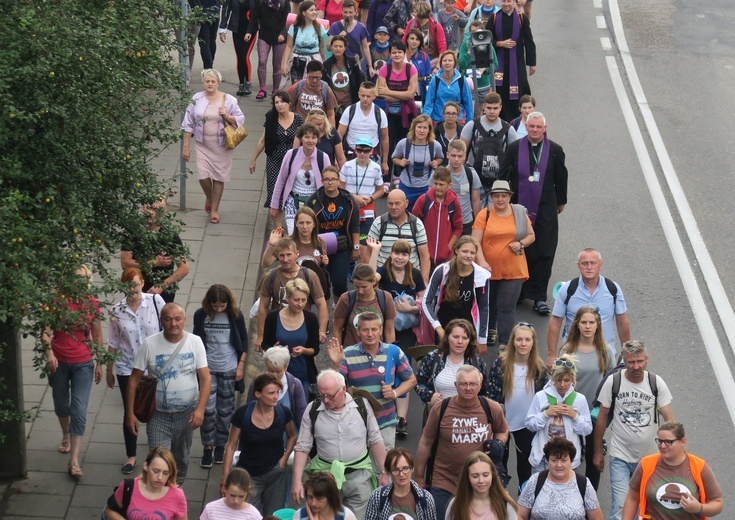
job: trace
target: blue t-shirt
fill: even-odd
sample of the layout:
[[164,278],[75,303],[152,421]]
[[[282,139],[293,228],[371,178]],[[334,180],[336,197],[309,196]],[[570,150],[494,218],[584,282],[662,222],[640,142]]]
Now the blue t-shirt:
[[[355,56],[362,57],[362,50],[361,46],[363,40],[369,39],[369,34],[364,24],[358,22],[356,26],[351,31],[347,33],[348,44],[345,53],[348,56],[353,57]],[[338,35],[344,30],[344,21],[340,21],[331,25],[327,35],[333,36]]]
[[[319,36],[312,25],[308,25],[307,27],[301,27],[299,28],[294,41],[294,52],[297,54],[310,55],[320,53],[320,37],[324,37],[326,34],[326,30],[320,26],[321,30]],[[294,25],[291,25],[288,30],[288,34],[293,37],[294,35]]]
[[[277,320],[276,340],[280,343],[280,346],[287,347],[291,353],[294,347],[305,345],[308,339],[308,334],[305,320],[297,330],[289,331],[283,327],[279,313]],[[287,371],[300,381],[308,381],[306,358],[302,355],[297,357],[292,357],[289,363]]]

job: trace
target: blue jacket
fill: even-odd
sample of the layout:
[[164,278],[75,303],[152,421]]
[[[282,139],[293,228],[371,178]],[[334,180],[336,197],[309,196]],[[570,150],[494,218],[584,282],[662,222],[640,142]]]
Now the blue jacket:
[[[460,104],[462,111],[459,115],[459,120],[469,121],[473,119],[474,115],[474,111],[472,99],[472,93],[466,80],[460,72],[455,69],[453,78],[448,85],[443,77],[443,72],[441,69],[429,82],[428,89],[423,107],[423,114],[430,116],[434,122],[439,122],[443,121],[443,109],[445,104],[449,101],[454,101]],[[460,89],[460,78],[463,78],[464,87]]]
[[[409,58],[415,67],[416,66],[419,78],[423,78],[432,75],[432,69],[431,60],[427,53],[421,50],[419,50]],[[426,98],[428,82],[419,80],[419,92],[421,100],[424,101]]]

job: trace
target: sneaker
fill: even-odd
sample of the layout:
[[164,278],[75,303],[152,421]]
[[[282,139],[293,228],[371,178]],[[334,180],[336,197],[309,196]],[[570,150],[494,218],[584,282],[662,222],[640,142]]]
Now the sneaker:
[[211,468],[213,464],[213,448],[204,448],[203,455],[200,464],[201,467],[206,468]]
[[497,331],[494,329],[490,329],[488,330],[487,341],[487,345],[489,346],[493,346],[496,344],[497,340]]
[[266,91],[262,89],[261,89],[256,96],[256,100],[263,100],[267,95]]
[[396,435],[403,437],[407,436],[408,431],[407,430],[407,423],[406,419],[402,417],[398,417],[398,423],[396,429]]
[[214,449],[214,463],[217,464],[223,464],[224,461],[225,449],[224,447],[216,446]]
[[247,96],[252,94],[252,86],[250,82],[245,82],[244,84],[243,95]]
[[245,83],[241,83],[237,92],[236,95],[241,96],[245,95]]

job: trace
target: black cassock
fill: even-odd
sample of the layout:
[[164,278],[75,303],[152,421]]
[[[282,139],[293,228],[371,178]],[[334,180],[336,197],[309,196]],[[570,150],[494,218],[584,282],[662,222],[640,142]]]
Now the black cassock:
[[[510,71],[510,49],[495,46],[496,54],[505,53],[505,66],[503,72],[503,85],[496,86],[496,91],[501,97],[503,103],[500,118],[508,122],[520,115],[518,101],[522,95],[531,94],[526,66],[536,66],[536,49],[531,30],[529,21],[526,16],[520,15],[520,35],[519,40],[516,44],[516,55],[519,93],[518,98],[511,100],[509,91]],[[503,16],[502,34],[497,34],[495,28],[495,17],[490,17],[485,28],[493,32],[493,42],[510,39],[512,34],[512,19],[510,15],[505,15],[502,11],[498,11],[495,16]]]
[[[565,163],[565,155],[561,146],[550,140],[550,155],[545,175],[536,218],[533,227],[535,235],[535,242],[525,249],[529,271],[529,279],[523,284],[522,297],[537,301],[547,301],[547,291],[558,241],[558,219],[557,206],[567,204],[567,189],[568,173]],[[529,140],[521,139],[509,145],[504,155],[499,178],[503,180],[508,180],[514,193],[510,202],[518,204],[519,175],[531,176],[536,165]],[[518,150],[521,142],[529,146],[530,167],[528,172],[518,172]]]

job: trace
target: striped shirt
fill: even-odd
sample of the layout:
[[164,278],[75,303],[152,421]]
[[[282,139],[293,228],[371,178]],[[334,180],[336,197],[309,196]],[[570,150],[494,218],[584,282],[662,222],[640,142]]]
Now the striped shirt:
[[[394,399],[383,399],[381,381],[386,381],[386,363],[388,358],[389,344],[381,342],[377,354],[373,356],[366,352],[361,343],[345,348],[340,371],[346,378],[347,386],[353,386],[369,392],[381,403],[382,408],[376,417],[380,429],[397,425],[397,420],[395,403]],[[398,363],[387,363],[392,366],[391,372],[393,376],[388,379],[396,386],[413,375],[413,371],[407,358],[400,348],[393,346],[398,355]]]
[[406,240],[412,247],[410,259],[414,267],[420,269],[420,261],[418,253],[417,246],[424,245],[428,243],[426,232],[423,224],[421,220],[417,218],[416,225],[416,237],[415,241],[411,231],[410,217],[400,226],[396,225],[393,219],[389,219],[384,236],[380,238],[381,225],[383,214],[374,220],[369,232],[368,236],[381,241],[382,243],[378,258],[377,266],[381,268],[389,256],[392,246],[399,239]]

